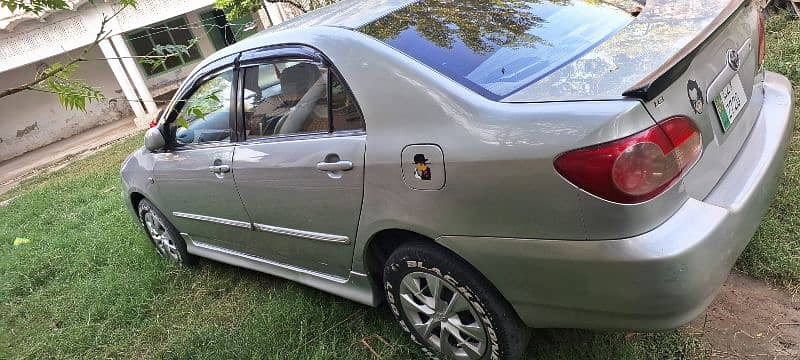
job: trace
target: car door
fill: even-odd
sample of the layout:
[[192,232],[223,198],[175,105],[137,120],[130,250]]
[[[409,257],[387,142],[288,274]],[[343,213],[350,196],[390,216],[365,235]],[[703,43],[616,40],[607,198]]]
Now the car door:
[[234,67],[230,65],[201,77],[184,96],[176,100],[174,108],[168,114],[166,126],[171,144],[166,150],[157,154],[153,177],[159,192],[159,208],[167,215],[178,230],[189,235],[190,240],[200,245],[205,244],[226,248],[231,247],[231,243],[250,231],[251,223],[240,201],[233,178],[232,164],[234,151],[234,145],[232,141],[234,112],[232,108],[236,105],[235,92],[238,77]]
[[243,203],[253,222],[254,236],[242,245],[247,253],[305,270],[344,277],[349,273],[362,201],[366,137],[363,117],[341,78],[312,51],[301,48],[289,48],[242,55],[240,79],[243,104],[240,116],[241,140],[235,150],[233,164],[237,187]]

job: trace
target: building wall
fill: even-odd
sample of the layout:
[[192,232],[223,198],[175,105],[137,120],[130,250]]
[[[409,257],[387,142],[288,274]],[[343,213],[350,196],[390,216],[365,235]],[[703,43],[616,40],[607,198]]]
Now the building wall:
[[[122,95],[121,90],[105,60],[82,62],[75,76],[100,89],[107,100],[87,104],[86,113],[76,110],[67,110],[59,103],[56,95],[33,91],[25,91],[0,99],[0,161],[5,160],[56,141],[76,134],[98,125],[131,116],[131,109]],[[67,62],[70,58],[78,55],[77,50],[67,54],[54,57],[5,72],[0,77],[0,88],[5,89],[23,84],[31,79],[38,70],[57,62]],[[87,57],[99,59],[103,57],[99,50],[95,49]]]
[[[81,63],[74,77],[85,80],[88,84],[100,88],[107,100],[88,104],[85,113],[78,110],[67,110],[59,103],[56,95],[32,91],[26,91],[0,99],[0,162],[106,123],[134,116],[109,66],[100,50],[96,49],[86,57],[99,60]],[[38,70],[56,62],[64,63],[79,55],[80,50],[75,50],[65,55],[60,55],[4,72],[0,76],[0,89],[5,89],[22,84],[31,79]],[[176,89],[199,61],[144,79],[154,96]],[[203,58],[216,51],[201,27],[191,29],[194,35],[199,38],[198,45]],[[200,22],[198,15],[200,11],[184,14],[190,23]]]
[[[121,119],[133,119],[133,112],[101,50],[95,49],[86,57],[98,60],[81,63],[75,77],[84,80],[90,85],[100,88],[106,100],[88,104],[84,113],[78,110],[67,110],[59,103],[56,95],[32,91],[26,91],[0,99],[0,162],[106,123]],[[0,89],[5,89],[25,83],[44,67],[57,62],[65,63],[79,54],[82,45],[94,38],[102,14],[111,10],[110,3],[99,2],[94,5],[86,5],[75,11],[58,12],[48,16],[45,22],[29,21],[16,24],[12,31],[0,32],[0,72]],[[128,32],[184,13],[194,35],[199,38],[199,48],[202,58],[209,56],[216,50],[200,24],[199,13],[210,9],[213,0],[140,0],[137,9],[128,8],[111,23],[114,33]],[[175,90],[197,64],[199,60],[167,72],[143,78],[153,97],[159,97]],[[67,53],[48,57],[42,55],[53,51],[56,42],[61,49],[65,47],[78,48]],[[260,29],[269,26],[266,14],[258,14],[255,18]],[[276,15],[281,8],[272,3],[269,10]],[[277,23],[284,19],[274,18]]]
[[212,7],[202,9],[184,14],[190,27],[190,31],[198,40],[197,45],[201,55],[201,59],[163,73],[144,78],[147,84],[154,96],[176,89],[202,59],[212,54],[216,51],[211,41],[200,24],[200,18],[199,14],[206,11]]

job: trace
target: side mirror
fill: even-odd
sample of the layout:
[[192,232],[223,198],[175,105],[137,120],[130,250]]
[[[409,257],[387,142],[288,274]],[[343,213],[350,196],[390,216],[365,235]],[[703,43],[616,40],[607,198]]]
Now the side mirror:
[[148,129],[145,134],[145,140],[144,138],[145,147],[147,150],[152,152],[161,149],[166,145],[166,141],[161,131],[161,125]]

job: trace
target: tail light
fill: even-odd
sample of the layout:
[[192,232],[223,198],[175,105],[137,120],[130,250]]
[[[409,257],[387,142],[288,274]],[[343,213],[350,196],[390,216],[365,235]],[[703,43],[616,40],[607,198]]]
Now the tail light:
[[599,197],[610,201],[627,204],[639,203],[652,199],[665,191],[682,177],[700,157],[702,150],[702,144],[700,132],[688,117],[676,116],[646,130],[628,137],[607,143],[570,151],[557,157],[554,163],[556,170],[565,178],[580,188]]
[[765,27],[765,15],[763,11],[759,11],[758,20],[758,39],[759,37],[758,60],[759,68],[763,66],[765,58],[766,50]]

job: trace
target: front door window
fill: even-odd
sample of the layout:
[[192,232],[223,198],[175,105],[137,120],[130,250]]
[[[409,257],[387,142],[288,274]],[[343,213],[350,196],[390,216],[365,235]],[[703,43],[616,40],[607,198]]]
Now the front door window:
[[198,144],[214,141],[228,141],[231,135],[230,120],[230,111],[232,88],[233,70],[227,70],[211,77],[200,84],[192,95],[184,100],[180,107],[175,123],[177,127],[175,139],[178,145]]

